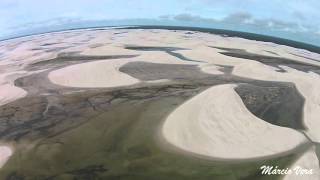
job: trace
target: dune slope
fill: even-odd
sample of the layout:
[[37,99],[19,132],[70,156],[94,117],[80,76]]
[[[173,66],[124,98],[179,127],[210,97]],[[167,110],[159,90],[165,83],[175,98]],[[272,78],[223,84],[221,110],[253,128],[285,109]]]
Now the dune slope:
[[305,137],[301,134],[291,129],[277,126],[268,123],[258,118],[249,112],[243,103],[241,99],[234,90],[234,85],[220,85],[212,87],[189,100],[172,112],[165,121],[162,129],[163,135],[168,142],[186,151],[202,155],[225,159],[236,159],[255,158],[272,155],[285,152],[293,149],[305,141]]

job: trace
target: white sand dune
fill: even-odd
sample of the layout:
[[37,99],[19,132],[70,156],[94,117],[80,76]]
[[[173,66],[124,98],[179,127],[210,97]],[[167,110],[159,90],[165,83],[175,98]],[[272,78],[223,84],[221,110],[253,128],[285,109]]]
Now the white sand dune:
[[53,83],[65,86],[76,87],[116,87],[121,86],[132,85],[139,82],[139,80],[117,70],[127,61],[123,60],[124,61],[110,60],[104,60],[102,61],[98,61],[69,66],[65,68],[50,72],[48,77]]
[[[9,103],[24,97],[27,95],[27,92],[21,88],[12,85],[13,79],[12,79],[8,76],[13,75],[14,77],[14,73],[5,73],[0,75],[0,83],[2,83],[2,85],[0,85],[0,106],[2,106]],[[11,147],[3,145],[0,144],[0,168],[4,165],[13,153],[13,149]]]
[[[292,170],[293,170],[292,174],[289,174],[285,176],[284,180],[320,180],[320,171],[319,162],[316,155],[315,151],[315,147],[312,147],[301,156],[290,168]],[[303,173],[302,169],[305,169],[309,171],[308,173],[306,172]],[[312,174],[311,172],[312,170]]]
[[238,159],[255,158],[272,155],[285,152],[293,149],[307,140],[304,136],[296,131],[291,129],[277,126],[270,124],[258,118],[249,112],[238,95],[234,90],[234,85],[219,85],[208,89],[184,103],[170,114],[164,123],[162,131],[165,138],[168,142],[186,151],[202,155],[225,159]]
[[[318,74],[311,72],[304,72],[285,66],[281,67],[287,71],[286,73],[276,72],[277,68],[269,66],[253,60],[230,57],[217,53],[221,50],[211,48],[204,46],[200,46],[195,49],[180,52],[188,58],[200,59],[209,63],[210,64],[225,65],[234,67],[232,73],[234,75],[253,79],[269,81],[290,82],[294,83],[299,91],[305,99],[304,112],[304,122],[307,128],[306,133],[313,141],[320,142],[320,132],[318,129],[320,126],[319,116],[320,110],[320,94],[318,93],[320,89],[320,77]],[[247,40],[235,39],[231,42],[232,46],[227,44],[226,40],[216,41],[214,45],[230,48],[244,48],[249,52],[257,53],[266,50],[274,51],[281,57],[287,58],[315,65],[320,67],[320,62],[311,61],[305,58],[295,57],[289,54],[298,50],[294,48],[278,45],[274,47],[264,45],[258,46],[259,41],[251,42]],[[309,51],[310,56],[318,56],[314,53],[310,53]],[[212,41],[219,38],[214,37]],[[305,52],[305,50],[299,50],[301,51]]]
[[125,49],[122,47],[112,46],[104,45],[106,46],[96,47],[98,48],[87,49],[80,53],[83,55],[92,55],[96,56],[103,55],[134,55],[138,54],[137,51],[136,51]]
[[5,84],[0,86],[0,106],[11,102],[23,97],[26,96],[27,92],[22,89],[9,84]]
[[68,66],[51,72],[48,75],[49,80],[54,83],[59,85],[71,87],[116,87],[132,85],[141,82],[141,81],[133,77],[119,71],[120,67],[130,62],[144,62],[151,63],[174,64],[182,64],[199,65],[199,68],[205,72],[215,74],[224,74],[219,71],[219,67],[215,66],[216,65],[205,66],[201,63],[189,61],[184,61],[180,59],[170,55],[164,52],[143,52],[140,56],[132,58],[125,59],[103,60],[90,62]]
[[12,149],[8,146],[6,146],[0,145],[0,168],[3,167],[3,166],[7,161],[12,154]]

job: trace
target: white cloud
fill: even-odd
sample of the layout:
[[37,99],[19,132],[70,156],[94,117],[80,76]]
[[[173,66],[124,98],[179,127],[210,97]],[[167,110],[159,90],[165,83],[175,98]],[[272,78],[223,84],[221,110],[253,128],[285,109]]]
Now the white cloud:
[[280,31],[293,32],[311,32],[315,30],[310,26],[299,24],[295,22],[285,21],[281,21],[283,20],[269,18],[267,19],[257,19],[253,17],[254,16],[246,12],[236,12],[238,13],[233,13],[219,20],[220,19],[218,19],[203,17],[196,15],[186,13],[174,15],[175,16],[168,16],[170,15],[162,16],[168,19],[172,19],[172,20],[188,22],[203,23],[218,23],[236,25],[247,25],[256,27],[262,29],[268,29]]

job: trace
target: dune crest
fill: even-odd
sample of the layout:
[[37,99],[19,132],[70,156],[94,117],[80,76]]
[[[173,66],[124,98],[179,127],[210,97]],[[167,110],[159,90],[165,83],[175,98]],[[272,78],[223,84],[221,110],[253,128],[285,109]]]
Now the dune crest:
[[101,60],[103,61],[98,61],[85,63],[77,65],[73,65],[54,71],[50,72],[48,77],[53,83],[65,86],[76,87],[114,87],[121,86],[132,85],[139,82],[139,80],[117,70],[127,61],[105,60]]
[[242,159],[263,157],[285,152],[294,149],[307,139],[301,134],[292,129],[276,126],[268,123],[256,117],[246,108],[238,94],[234,90],[234,85],[219,85],[208,89],[184,103],[170,114],[164,123],[162,131],[163,135],[168,142],[183,150],[201,155],[210,156],[215,158],[230,159]]

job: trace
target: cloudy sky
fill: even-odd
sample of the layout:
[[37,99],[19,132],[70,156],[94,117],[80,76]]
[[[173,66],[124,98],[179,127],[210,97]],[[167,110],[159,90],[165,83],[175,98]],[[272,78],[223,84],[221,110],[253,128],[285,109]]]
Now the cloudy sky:
[[276,36],[314,44],[320,46],[320,0],[314,0],[240,0],[163,0],[159,1],[149,0],[53,0],[49,1],[39,0],[0,0],[0,39],[34,33],[71,28],[91,26],[112,25],[125,25],[144,24],[149,25],[153,24],[158,25],[174,25],[197,26],[227,29],[251,32]]

